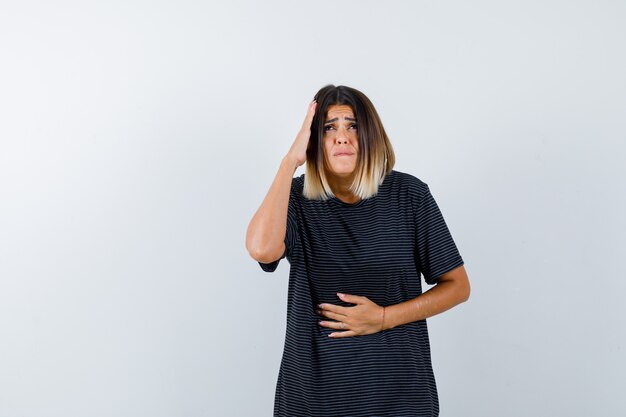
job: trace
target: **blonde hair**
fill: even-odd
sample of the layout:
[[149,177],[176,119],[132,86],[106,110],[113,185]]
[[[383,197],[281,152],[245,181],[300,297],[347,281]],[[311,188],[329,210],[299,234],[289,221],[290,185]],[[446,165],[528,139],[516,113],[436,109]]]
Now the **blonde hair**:
[[370,100],[362,93],[354,88],[329,84],[320,89],[315,96],[317,106],[311,127],[311,135],[309,140],[303,190],[303,195],[308,199],[325,200],[334,196],[327,179],[325,168],[325,161],[323,145],[324,123],[328,108],[333,105],[346,105],[350,106],[358,123],[357,129],[359,146],[354,180],[350,187],[351,192],[363,199],[369,198],[376,195],[380,186],[395,164],[395,155],[392,147],[379,116]]

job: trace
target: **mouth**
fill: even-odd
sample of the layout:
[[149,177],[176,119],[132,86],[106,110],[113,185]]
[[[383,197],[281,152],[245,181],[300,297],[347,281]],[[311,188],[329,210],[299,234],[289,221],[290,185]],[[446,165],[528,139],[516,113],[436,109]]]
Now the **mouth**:
[[341,152],[343,153],[338,153],[333,156],[335,156],[339,157],[340,156],[349,156],[353,155],[353,153]]

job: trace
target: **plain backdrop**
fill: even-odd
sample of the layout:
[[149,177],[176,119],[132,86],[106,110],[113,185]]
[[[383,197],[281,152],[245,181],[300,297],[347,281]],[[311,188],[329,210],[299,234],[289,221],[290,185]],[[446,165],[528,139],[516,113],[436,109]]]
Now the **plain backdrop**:
[[265,273],[245,250],[245,231],[302,124],[307,107],[318,89],[329,83],[352,86],[364,92],[376,106],[397,154],[396,169],[416,176],[430,185],[464,260],[473,290],[469,301],[428,320],[442,417],[626,416],[625,290],[626,170],[626,4],[622,1],[252,1],[124,1],[1,2],[0,20],[0,417],[270,416],[284,340],[289,263],[283,260],[274,274]]

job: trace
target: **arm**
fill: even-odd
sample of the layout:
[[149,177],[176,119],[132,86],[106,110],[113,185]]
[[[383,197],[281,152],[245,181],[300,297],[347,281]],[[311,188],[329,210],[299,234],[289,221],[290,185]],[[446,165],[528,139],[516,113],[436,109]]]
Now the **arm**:
[[459,304],[468,300],[470,293],[470,286],[467,274],[463,265],[458,267],[442,275],[435,286],[429,290],[413,299],[391,306],[385,308],[384,326],[383,329],[389,329],[404,324],[428,318],[445,311]]
[[280,167],[268,192],[261,205],[249,223],[246,236],[246,247],[251,257],[260,262],[269,263],[281,257],[285,250],[285,242],[288,204],[293,175],[298,166],[293,158],[286,156],[282,161]]
[[280,167],[270,188],[261,205],[248,225],[246,236],[246,248],[252,258],[263,263],[269,263],[281,258],[285,251],[285,243],[288,208],[291,186],[295,169],[306,162],[306,152],[311,132],[310,128],[317,104],[314,100],[309,106],[308,111],[300,131],[286,156],[282,160]]
[[328,337],[350,337],[358,335],[366,335],[416,321],[422,320],[447,310],[468,299],[470,291],[469,281],[463,265],[462,265],[440,276],[435,287],[411,300],[389,306],[382,307],[373,302],[366,297],[352,294],[337,294],[343,301],[355,304],[355,306],[346,307],[325,303],[319,304],[317,313],[334,321],[321,321],[319,325],[335,329],[341,329],[339,322],[347,322],[351,329],[329,334]]

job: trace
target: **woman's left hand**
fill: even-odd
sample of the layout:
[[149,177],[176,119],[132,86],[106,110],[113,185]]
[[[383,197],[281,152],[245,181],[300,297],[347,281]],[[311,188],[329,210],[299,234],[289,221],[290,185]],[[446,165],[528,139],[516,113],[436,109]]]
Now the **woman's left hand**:
[[383,316],[383,308],[364,296],[337,293],[341,300],[349,303],[356,304],[355,306],[346,307],[325,303],[318,305],[317,313],[331,319],[337,321],[321,321],[319,324],[324,327],[340,330],[341,331],[329,334],[329,337],[337,338],[371,334],[381,331]]

